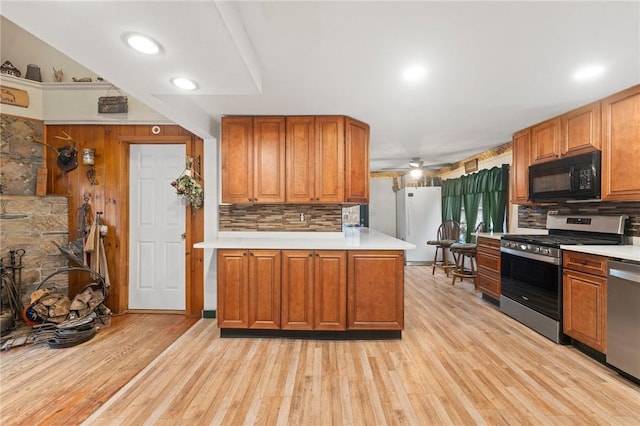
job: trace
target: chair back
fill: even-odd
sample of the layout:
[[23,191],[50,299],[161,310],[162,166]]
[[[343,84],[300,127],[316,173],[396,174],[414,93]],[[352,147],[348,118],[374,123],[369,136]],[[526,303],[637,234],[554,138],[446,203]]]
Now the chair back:
[[460,225],[458,221],[452,220],[447,220],[440,225],[438,229],[437,236],[437,240],[450,240],[457,241],[459,237],[460,233]]
[[484,223],[482,222],[480,222],[475,229],[473,234],[471,238],[471,242],[475,244],[477,241],[477,234],[481,232],[483,232],[484,227]]

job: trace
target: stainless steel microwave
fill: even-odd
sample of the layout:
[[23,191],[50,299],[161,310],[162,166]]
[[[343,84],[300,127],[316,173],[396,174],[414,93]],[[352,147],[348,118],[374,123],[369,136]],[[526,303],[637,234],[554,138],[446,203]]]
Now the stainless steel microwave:
[[576,200],[599,199],[601,195],[601,151],[595,151],[590,153],[573,156],[538,164],[530,165],[529,170],[529,200],[536,201],[549,201],[553,200],[560,201]]

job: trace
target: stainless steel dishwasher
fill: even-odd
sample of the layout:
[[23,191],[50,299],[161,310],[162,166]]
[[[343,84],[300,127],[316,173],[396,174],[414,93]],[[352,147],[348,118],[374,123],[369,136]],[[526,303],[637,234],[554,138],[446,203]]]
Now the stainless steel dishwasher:
[[640,262],[624,261],[608,261],[607,303],[607,347],[606,362],[640,381]]

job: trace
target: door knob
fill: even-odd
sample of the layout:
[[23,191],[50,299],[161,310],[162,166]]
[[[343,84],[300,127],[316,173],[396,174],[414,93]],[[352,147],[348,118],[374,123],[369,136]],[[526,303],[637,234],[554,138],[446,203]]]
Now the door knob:
[[186,232],[181,234],[181,237],[184,241],[186,238]]

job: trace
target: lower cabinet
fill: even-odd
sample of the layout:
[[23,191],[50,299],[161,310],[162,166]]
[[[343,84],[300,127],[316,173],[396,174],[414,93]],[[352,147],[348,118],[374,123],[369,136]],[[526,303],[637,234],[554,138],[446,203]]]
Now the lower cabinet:
[[606,274],[607,258],[600,256],[567,251],[565,249],[563,264],[563,332],[574,339],[606,355],[607,278]]
[[218,289],[218,324],[220,328],[268,329],[322,331],[369,330],[402,330],[404,323],[404,251],[284,250],[243,250],[221,249],[217,251]]
[[500,299],[501,289],[501,280],[500,276],[501,272],[500,240],[486,237],[477,237],[477,251],[476,255],[477,271],[476,284],[478,289],[484,294],[492,298],[496,301]]
[[347,328],[373,330],[377,329],[392,330],[402,330],[404,325],[404,251],[350,251],[348,255],[347,304]]
[[282,250],[282,329],[289,330],[346,330],[346,294],[347,290],[346,275],[346,251],[326,251]]
[[220,328],[244,328],[279,329],[281,317],[280,313],[281,299],[281,255],[279,250],[219,250],[217,258],[218,262],[218,323]]

